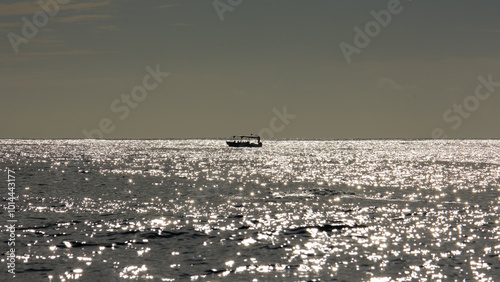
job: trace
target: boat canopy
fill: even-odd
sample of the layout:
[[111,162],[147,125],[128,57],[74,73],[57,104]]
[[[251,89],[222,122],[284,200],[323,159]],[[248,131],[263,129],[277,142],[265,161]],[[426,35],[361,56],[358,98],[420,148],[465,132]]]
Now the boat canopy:
[[256,139],[260,140],[260,137],[259,136],[249,135],[251,136],[246,135],[242,135],[240,136],[232,136],[233,139],[238,139],[236,138],[243,139]]

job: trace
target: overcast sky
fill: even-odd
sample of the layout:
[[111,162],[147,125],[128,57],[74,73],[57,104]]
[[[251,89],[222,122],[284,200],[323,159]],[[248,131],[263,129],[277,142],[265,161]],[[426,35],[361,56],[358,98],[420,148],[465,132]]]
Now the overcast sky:
[[[47,8],[50,15],[35,1],[3,0],[0,5],[0,94],[0,138],[85,138],[83,131],[100,130],[104,138],[209,138],[262,132],[267,127],[278,138],[431,138],[432,134],[454,138],[500,138],[500,19],[500,0],[467,1],[463,0],[421,1],[370,0],[360,1],[332,0],[300,1],[236,0],[204,1],[138,0],[72,1]],[[367,46],[355,45],[364,39],[355,29],[364,31],[367,24],[372,29]],[[383,24],[375,23],[371,11],[392,10],[380,13]],[[354,51],[346,58],[341,45],[342,41]],[[120,100],[134,91],[139,100]],[[494,81],[487,86],[480,82],[478,76]],[[158,68],[163,74],[153,77],[150,73]],[[279,117],[285,106],[289,118]],[[27,27],[32,24],[38,31]]]

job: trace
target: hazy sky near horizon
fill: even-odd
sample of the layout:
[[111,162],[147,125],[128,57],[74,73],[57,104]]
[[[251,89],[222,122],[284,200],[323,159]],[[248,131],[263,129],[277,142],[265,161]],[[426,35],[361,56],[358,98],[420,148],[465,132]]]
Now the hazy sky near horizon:
[[[222,21],[212,1],[150,0],[71,1],[58,5],[58,12],[22,43],[24,18],[33,23],[35,12],[44,11],[37,1],[7,1],[0,2],[0,91],[2,99],[0,110],[0,138],[84,138],[83,130],[98,129],[102,119],[108,119],[106,138],[205,138],[258,133],[276,119],[274,135],[278,138],[431,138],[436,127],[449,138],[500,138],[500,46],[500,0],[400,1],[399,11],[370,41],[368,45],[352,55],[349,64],[340,47],[342,42],[355,46],[356,26],[363,30],[374,18],[370,11],[387,10],[390,0],[347,1],[343,0],[285,1],[244,0],[224,13]],[[158,83],[152,78],[148,80],[149,89],[143,100],[135,102],[135,108],[119,99],[142,86],[148,67],[170,73]],[[296,116],[283,126],[273,109],[284,109]],[[490,74],[495,86],[483,87],[478,77],[488,80]],[[237,0],[221,0],[217,3],[237,4]],[[10,42],[18,42],[18,54]]]

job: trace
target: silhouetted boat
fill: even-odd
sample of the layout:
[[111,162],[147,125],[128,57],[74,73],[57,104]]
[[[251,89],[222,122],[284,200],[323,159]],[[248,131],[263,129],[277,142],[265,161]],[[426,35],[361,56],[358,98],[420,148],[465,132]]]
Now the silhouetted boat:
[[227,145],[231,147],[262,147],[262,143],[259,136],[249,135],[251,136],[232,136],[232,140],[230,141],[226,141]]

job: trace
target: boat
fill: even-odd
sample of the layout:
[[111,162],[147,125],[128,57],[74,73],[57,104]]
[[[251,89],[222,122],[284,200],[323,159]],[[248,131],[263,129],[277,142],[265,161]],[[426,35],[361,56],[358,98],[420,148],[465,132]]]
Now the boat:
[[242,135],[244,136],[232,136],[232,140],[230,141],[226,141],[226,142],[229,147],[262,147],[262,143],[260,137],[254,135],[246,136]]

